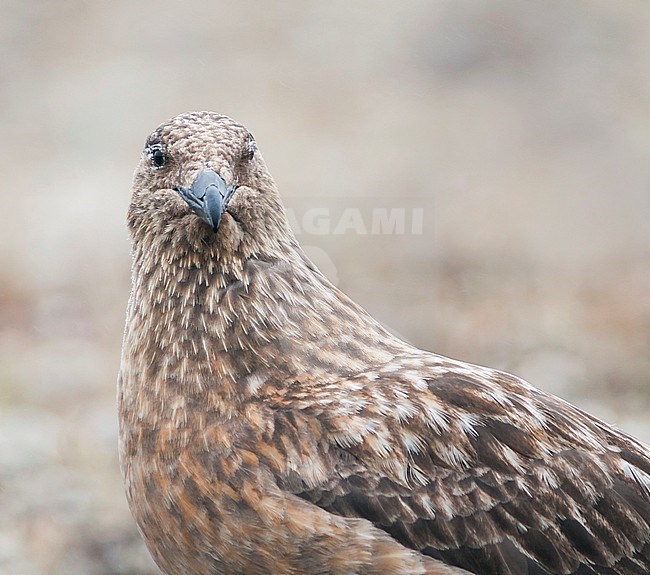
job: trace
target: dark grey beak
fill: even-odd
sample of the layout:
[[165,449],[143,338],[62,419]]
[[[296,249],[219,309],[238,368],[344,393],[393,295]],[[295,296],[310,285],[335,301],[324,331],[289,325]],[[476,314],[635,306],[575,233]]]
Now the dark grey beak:
[[236,183],[228,187],[219,174],[210,169],[203,169],[189,188],[174,188],[186,202],[193,212],[211,226],[215,233],[218,229],[220,221],[237,186]]

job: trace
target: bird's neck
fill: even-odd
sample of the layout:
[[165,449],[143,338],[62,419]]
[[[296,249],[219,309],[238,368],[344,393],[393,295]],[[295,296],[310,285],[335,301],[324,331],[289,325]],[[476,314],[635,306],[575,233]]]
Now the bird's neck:
[[135,378],[142,381],[171,381],[193,391],[216,386],[224,396],[255,396],[307,378],[323,382],[363,371],[390,360],[400,349],[401,343],[390,335],[365,312],[329,283],[294,244],[282,255],[282,259],[270,257],[220,258],[209,250],[153,259],[150,250],[134,253],[133,286],[127,320],[123,371],[132,371]]

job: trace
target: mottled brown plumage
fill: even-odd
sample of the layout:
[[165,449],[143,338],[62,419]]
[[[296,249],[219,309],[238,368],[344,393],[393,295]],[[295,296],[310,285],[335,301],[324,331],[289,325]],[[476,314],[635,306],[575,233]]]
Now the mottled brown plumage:
[[603,422],[509,374],[420,351],[394,337],[326,280],[304,255],[291,232],[274,183],[246,128],[225,117],[206,112],[182,115],[159,127],[149,138],[135,177],[128,221],[133,241],[133,288],[129,305],[119,384],[121,459],[129,504],[147,544],[160,568],[169,575],[244,574],[463,574],[532,575],[642,574],[650,572],[650,460],[648,447]]

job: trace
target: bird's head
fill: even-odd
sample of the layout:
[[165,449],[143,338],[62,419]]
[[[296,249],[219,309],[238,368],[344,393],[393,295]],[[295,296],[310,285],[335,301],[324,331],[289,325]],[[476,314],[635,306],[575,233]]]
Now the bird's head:
[[210,112],[195,112],[180,115],[161,125],[147,138],[140,162],[134,176],[132,200],[128,214],[128,223],[134,241],[181,244],[185,242],[194,247],[210,245],[224,257],[237,253],[245,257],[255,254],[274,253],[280,238],[292,238],[276,187],[257,148],[252,134],[243,126],[226,117]]

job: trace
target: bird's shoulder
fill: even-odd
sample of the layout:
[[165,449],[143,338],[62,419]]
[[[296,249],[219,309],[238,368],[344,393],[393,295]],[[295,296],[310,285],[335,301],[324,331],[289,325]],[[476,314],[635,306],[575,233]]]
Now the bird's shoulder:
[[369,519],[405,545],[471,570],[473,565],[494,564],[494,572],[513,573],[533,565],[550,573],[572,572],[583,564],[613,566],[626,556],[646,567],[650,535],[650,457],[647,447],[613,427],[507,373],[424,353],[398,356],[389,364],[333,381],[289,386],[273,405],[275,437],[268,442],[282,452],[283,470],[276,474],[279,486],[335,514]]

